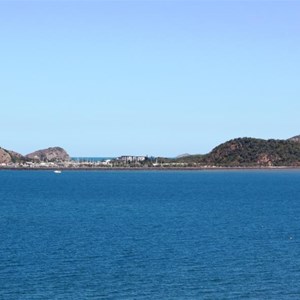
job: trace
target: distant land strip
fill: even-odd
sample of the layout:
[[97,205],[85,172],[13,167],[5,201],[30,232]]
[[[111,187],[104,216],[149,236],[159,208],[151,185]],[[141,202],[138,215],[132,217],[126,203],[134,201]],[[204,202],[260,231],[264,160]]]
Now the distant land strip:
[[20,167],[0,167],[0,171],[58,171],[56,170],[65,171],[102,171],[106,172],[119,171],[154,171],[152,172],[159,171],[222,171],[220,170],[227,171],[250,170],[256,171],[255,170],[277,171],[275,170],[300,170],[300,166],[279,166],[275,167],[263,166],[251,167],[93,167],[75,168],[71,168],[67,167],[58,169],[59,168],[37,167],[32,168]]
[[181,155],[176,158],[154,157],[126,155],[111,159],[99,160],[71,159],[67,152],[61,147],[53,147],[33,152],[24,156],[14,151],[4,149],[0,147],[0,169],[41,170],[126,170],[201,170],[228,169],[265,169],[300,168],[300,135],[285,140],[273,139],[266,140],[246,137],[233,139],[219,145],[210,152],[206,154],[190,155],[189,154]]

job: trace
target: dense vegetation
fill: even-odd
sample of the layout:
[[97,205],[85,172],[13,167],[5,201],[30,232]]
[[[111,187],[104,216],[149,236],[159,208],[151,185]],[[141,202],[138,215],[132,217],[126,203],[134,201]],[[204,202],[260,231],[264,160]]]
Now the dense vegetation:
[[202,165],[227,166],[300,166],[300,143],[293,140],[275,140],[273,139],[267,140],[251,138],[237,138],[224,143],[216,147],[209,153],[205,155],[188,156],[177,160],[178,162],[195,163]]

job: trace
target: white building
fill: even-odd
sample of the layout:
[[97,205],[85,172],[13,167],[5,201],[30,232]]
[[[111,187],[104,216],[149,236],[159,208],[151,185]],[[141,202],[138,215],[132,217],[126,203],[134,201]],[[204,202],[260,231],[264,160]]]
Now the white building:
[[132,156],[124,155],[126,156],[122,156],[118,158],[118,160],[123,161],[127,163],[128,162],[141,162],[146,160],[147,156]]

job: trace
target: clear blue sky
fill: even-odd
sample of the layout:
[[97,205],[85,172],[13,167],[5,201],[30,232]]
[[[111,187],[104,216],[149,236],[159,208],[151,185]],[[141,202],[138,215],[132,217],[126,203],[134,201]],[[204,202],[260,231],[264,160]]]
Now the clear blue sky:
[[51,146],[62,146],[73,156],[116,156],[126,154],[175,156],[182,153],[206,153],[220,143],[235,137],[286,138],[300,133],[300,1],[125,1],[11,1],[0,0],[0,87],[1,117],[0,146],[23,154]]

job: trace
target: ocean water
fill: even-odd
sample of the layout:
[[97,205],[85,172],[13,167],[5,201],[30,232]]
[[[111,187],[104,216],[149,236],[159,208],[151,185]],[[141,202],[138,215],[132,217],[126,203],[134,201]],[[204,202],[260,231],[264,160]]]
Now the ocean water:
[[120,171],[66,171],[61,174],[45,171],[0,171],[0,299],[199,299],[300,299],[300,171]]

